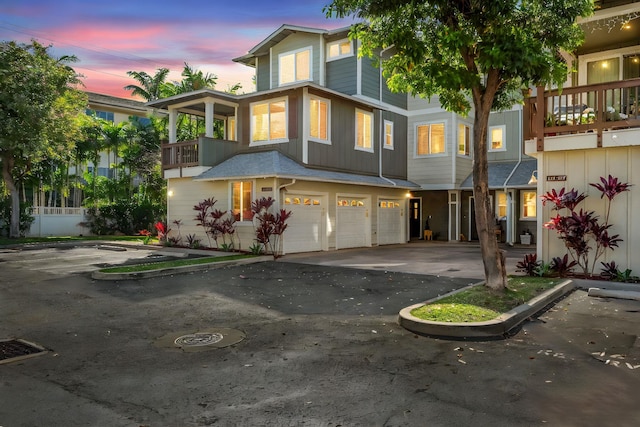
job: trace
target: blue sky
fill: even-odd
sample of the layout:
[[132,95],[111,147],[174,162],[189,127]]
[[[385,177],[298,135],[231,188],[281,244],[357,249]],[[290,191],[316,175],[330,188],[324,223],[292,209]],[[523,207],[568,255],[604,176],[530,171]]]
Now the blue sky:
[[238,82],[243,84],[243,93],[254,90],[251,82],[252,68],[232,62],[233,58],[243,55],[283,24],[288,24],[327,29],[339,28],[352,24],[352,20],[327,19],[322,10],[331,0],[281,0],[277,1],[241,0],[186,0],[169,2],[145,0],[107,0],[100,2],[89,2],[85,0],[0,0],[0,40],[26,42],[35,39],[46,45],[53,45],[53,56],[76,55],[80,60],[72,66],[84,76],[85,90],[128,98],[129,94],[121,88],[136,82],[126,75],[128,70],[143,71],[153,74],[157,68],[164,67],[171,69],[170,80],[180,80],[180,72],[185,61],[193,67],[218,76],[217,89],[222,90]]

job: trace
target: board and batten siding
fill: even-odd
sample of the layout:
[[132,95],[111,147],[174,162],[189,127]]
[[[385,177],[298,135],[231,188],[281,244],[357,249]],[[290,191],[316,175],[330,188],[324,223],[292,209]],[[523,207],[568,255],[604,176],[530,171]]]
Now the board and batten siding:
[[326,84],[327,88],[349,95],[354,95],[357,91],[357,77],[355,72],[357,65],[357,55],[352,56],[327,62],[326,65]]
[[318,34],[299,33],[295,33],[290,35],[272,48],[271,53],[271,69],[273,70],[271,84],[273,88],[279,87],[279,54],[286,53],[311,46],[312,50],[312,66],[311,75],[313,83],[320,84],[320,68],[324,64],[320,64],[321,52],[324,46],[321,42],[322,38]]
[[[613,199],[609,220],[612,226],[609,230],[609,235],[618,234],[623,241],[613,250],[607,250],[604,256],[599,259],[594,274],[600,273],[600,262],[615,261],[622,271],[630,268],[636,276],[640,270],[640,222],[637,217],[640,212],[640,145],[625,147],[601,148],[586,150],[572,150],[552,152],[541,152],[538,161],[538,190],[539,196],[555,188],[557,192],[563,187],[567,190],[574,188],[579,192],[583,192],[588,196],[577,208],[596,212],[602,222],[605,215],[605,200],[597,189],[588,184],[593,183],[600,183],[600,177],[606,177],[610,174],[624,183],[632,183],[630,190],[620,194]],[[538,247],[544,262],[550,262],[553,257],[562,256],[566,253],[566,249],[556,232],[541,226],[557,213],[551,210],[552,206],[548,204],[544,207],[539,201],[538,234],[543,241]],[[566,181],[547,181],[546,176],[566,175]]]

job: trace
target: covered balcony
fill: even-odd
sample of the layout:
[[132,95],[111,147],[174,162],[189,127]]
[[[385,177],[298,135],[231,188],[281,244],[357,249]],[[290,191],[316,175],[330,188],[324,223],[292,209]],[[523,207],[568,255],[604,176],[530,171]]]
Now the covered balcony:
[[536,96],[525,99],[524,112],[524,129],[525,150],[528,154],[543,151],[556,151],[576,149],[589,149],[608,146],[638,145],[640,140],[640,78],[545,91],[539,86]]

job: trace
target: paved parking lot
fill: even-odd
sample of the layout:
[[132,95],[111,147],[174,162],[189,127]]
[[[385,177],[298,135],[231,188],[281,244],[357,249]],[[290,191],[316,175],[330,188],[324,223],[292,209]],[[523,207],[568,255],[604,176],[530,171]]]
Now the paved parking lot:
[[[0,366],[0,426],[204,426],[208,425],[339,426],[486,426],[632,426],[640,419],[637,395],[640,384],[640,355],[637,337],[640,305],[632,301],[593,299],[578,291],[507,340],[480,342],[451,341],[417,336],[396,325],[399,308],[475,281],[479,275],[463,276],[477,260],[476,248],[421,244],[410,248],[427,264],[435,264],[431,274],[393,270],[408,261],[402,249],[393,256],[384,248],[285,257],[281,260],[146,280],[111,282],[93,281],[87,272],[99,264],[149,256],[148,247],[121,251],[86,248],[46,249],[23,252],[0,250],[0,338],[26,338],[52,350],[45,355]],[[227,347],[188,352],[167,344],[186,333],[214,331],[218,328],[233,328],[246,334],[244,340]],[[458,258],[457,266],[447,265],[450,275],[440,274],[446,261]]]

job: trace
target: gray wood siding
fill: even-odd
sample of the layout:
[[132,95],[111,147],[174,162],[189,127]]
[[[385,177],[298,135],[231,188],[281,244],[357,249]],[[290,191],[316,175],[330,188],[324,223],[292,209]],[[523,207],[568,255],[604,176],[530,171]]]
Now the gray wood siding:
[[270,61],[269,56],[263,56],[258,58],[258,65],[256,71],[256,91],[264,91],[270,89]]
[[272,87],[279,87],[279,56],[280,54],[304,48],[310,46],[312,47],[312,81],[317,84],[320,84],[319,78],[321,65],[320,60],[321,49],[324,49],[324,44],[321,43],[322,37],[316,34],[300,33],[294,33],[289,36],[272,48],[270,63],[273,70],[272,77]]
[[350,95],[356,94],[357,90],[357,78],[356,74],[357,58],[354,54],[354,56],[332,61],[326,63],[326,87],[333,90]]
[[380,69],[374,66],[373,62],[370,58],[363,57],[361,60],[362,67],[361,84],[361,95],[376,99],[380,99],[379,93],[380,91]]
[[[509,110],[500,112],[491,112],[489,120],[489,127],[501,125],[506,125],[505,132],[506,151],[492,151],[488,152],[488,161],[501,161],[518,160],[520,151],[522,150],[522,145],[520,127],[520,119],[522,112],[521,110]],[[487,141],[488,146],[491,141]]]
[[387,111],[383,113],[383,120],[387,120],[393,122],[394,138],[394,150],[382,149],[382,165],[383,175],[387,177],[403,179],[407,179],[407,117]]
[[408,100],[407,99],[408,97],[406,93],[395,93],[391,92],[386,83],[386,79],[383,79],[382,101],[389,104],[403,109],[407,109]]
[[309,166],[333,170],[364,174],[378,174],[378,140],[379,118],[378,114],[374,113],[374,127],[373,144],[374,152],[366,152],[355,149],[355,104],[333,97],[331,101],[331,131],[332,141],[331,145],[309,142]]

